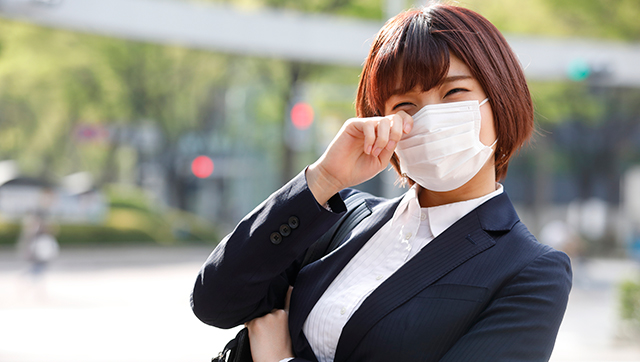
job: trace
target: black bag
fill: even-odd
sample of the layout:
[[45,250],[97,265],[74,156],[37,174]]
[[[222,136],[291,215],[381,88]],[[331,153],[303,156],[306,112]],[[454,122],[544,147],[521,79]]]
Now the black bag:
[[251,354],[249,338],[248,333],[248,329],[245,327],[240,330],[236,337],[227,343],[227,344],[217,357],[212,358],[211,362],[253,362]]
[[[338,248],[344,241],[347,234],[365,218],[371,214],[371,210],[366,203],[365,199],[373,196],[367,193],[362,192],[350,196],[345,201],[347,211],[343,217],[330,229],[307,250],[301,268],[317,260]],[[227,344],[217,357],[212,358],[211,362],[254,362],[251,355],[248,331],[246,326]]]

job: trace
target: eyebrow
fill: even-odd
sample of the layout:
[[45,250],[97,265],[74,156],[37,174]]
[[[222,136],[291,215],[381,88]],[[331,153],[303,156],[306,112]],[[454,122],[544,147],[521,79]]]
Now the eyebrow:
[[456,81],[468,79],[472,79],[473,77],[470,75],[456,75],[452,76],[449,76],[444,79],[443,83],[448,83]]

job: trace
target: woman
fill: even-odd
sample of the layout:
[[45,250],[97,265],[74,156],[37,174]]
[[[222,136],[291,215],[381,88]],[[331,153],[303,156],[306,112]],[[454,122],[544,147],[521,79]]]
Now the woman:
[[[538,243],[520,221],[501,185],[495,181],[505,178],[510,157],[530,136],[534,127],[532,103],[520,64],[499,31],[483,17],[469,10],[448,5],[436,5],[406,12],[390,20],[377,35],[362,72],[356,105],[358,118],[348,120],[319,159],[245,217],[212,253],[199,274],[192,296],[192,309],[203,322],[226,329],[247,322],[254,361],[543,361],[549,358],[566,305],[572,281],[568,256]],[[351,232],[346,243],[332,254],[299,270],[306,249],[336,222],[345,211],[344,198],[358,192],[349,188],[384,170],[390,162],[411,187],[404,196],[391,200],[371,198],[366,201],[373,213]],[[288,313],[284,311],[289,286],[293,286]]]

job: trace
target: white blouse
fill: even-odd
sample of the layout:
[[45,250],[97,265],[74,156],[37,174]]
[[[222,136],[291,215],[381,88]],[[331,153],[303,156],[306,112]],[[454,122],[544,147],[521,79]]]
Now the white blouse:
[[319,362],[333,362],[338,341],[343,328],[349,319],[369,295],[390,276],[420,251],[426,245],[458,220],[481,204],[503,192],[503,185],[497,184],[497,190],[480,198],[428,208],[421,208],[417,196],[419,186],[415,185],[404,196],[390,221],[380,228],[349,262],[333,281],[313,308],[303,326],[303,331]]

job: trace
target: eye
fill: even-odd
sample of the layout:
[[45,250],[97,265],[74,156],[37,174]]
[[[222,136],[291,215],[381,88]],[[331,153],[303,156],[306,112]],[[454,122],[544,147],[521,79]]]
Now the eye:
[[444,97],[446,98],[448,96],[461,92],[466,92],[469,90],[462,88],[456,88],[449,90],[445,95]]
[[408,102],[404,102],[400,103],[396,105],[391,109],[394,110],[394,111],[401,107],[406,106],[412,106],[415,104]]

